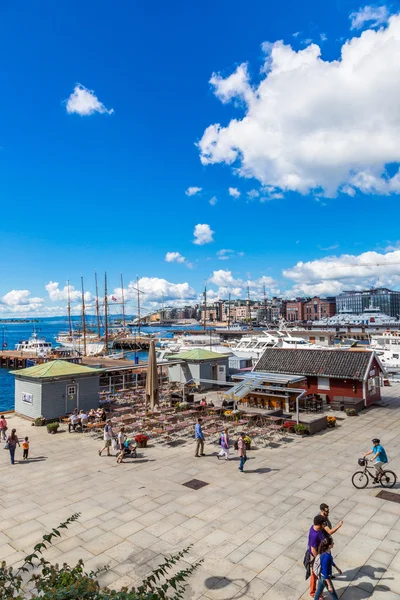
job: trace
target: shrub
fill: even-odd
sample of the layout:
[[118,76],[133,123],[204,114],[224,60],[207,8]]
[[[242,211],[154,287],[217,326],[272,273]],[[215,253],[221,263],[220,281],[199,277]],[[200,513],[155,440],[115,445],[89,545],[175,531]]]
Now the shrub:
[[42,416],[37,418],[36,418],[34,422],[35,426],[41,426],[45,425],[46,420]]
[[57,422],[47,423],[47,428],[48,432],[57,432],[57,431],[59,427],[59,423]]
[[26,557],[23,565],[18,569],[8,566],[4,560],[0,565],[0,596],[2,600],[24,600],[28,598],[39,598],[46,600],[180,600],[186,587],[186,579],[195,571],[203,560],[199,561],[169,577],[168,572],[189,552],[190,546],[174,555],[164,559],[163,563],[152,571],[150,575],[144,579],[138,587],[124,588],[120,591],[111,590],[107,587],[101,588],[96,576],[107,570],[107,566],[97,571],[85,572],[82,559],[73,568],[65,563],[61,567],[57,564],[53,565],[44,559],[43,553],[52,543],[53,538],[61,537],[60,529],[67,529],[69,525],[79,519],[80,514],[75,514],[49,533],[43,536],[42,541],[35,546],[32,553]]
[[357,412],[356,409],[352,408],[346,408],[345,411],[347,416],[357,416]]
[[294,427],[295,432],[301,434],[299,433],[304,434],[308,432],[308,428],[303,424],[301,423],[297,423],[299,424],[295,424]]

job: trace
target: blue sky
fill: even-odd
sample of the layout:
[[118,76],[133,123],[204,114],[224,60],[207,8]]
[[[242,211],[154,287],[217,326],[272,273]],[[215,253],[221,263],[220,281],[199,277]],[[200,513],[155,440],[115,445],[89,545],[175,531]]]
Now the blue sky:
[[[146,3],[90,1],[61,4],[50,1],[9,3],[2,8],[1,30],[2,78],[0,148],[1,235],[4,259],[0,267],[0,312],[33,313],[57,312],[65,303],[64,285],[68,278],[77,287],[82,274],[93,292],[93,271],[108,272],[111,290],[118,287],[121,271],[127,284],[139,276],[148,306],[157,304],[163,292],[167,300],[179,304],[196,298],[206,279],[212,295],[242,295],[248,283],[255,298],[266,284],[268,294],[333,294],[347,287],[383,284],[398,288],[400,280],[400,253],[397,249],[399,212],[396,139],[400,115],[395,103],[384,104],[399,89],[400,58],[394,57],[387,31],[399,42],[399,21],[387,19],[399,11],[399,2],[371,6],[343,0],[269,3],[259,2]],[[335,83],[336,71],[332,62],[340,58],[342,44],[370,29],[362,44],[351,44],[347,75]],[[227,132],[212,134],[212,147],[204,136],[207,128],[219,123]],[[199,242],[193,244],[195,225],[207,225]],[[78,83],[82,86],[75,103],[66,104]],[[359,267],[354,265],[386,262],[388,267]],[[261,100],[263,85],[275,100]],[[202,190],[190,196],[184,192],[191,187]],[[316,57],[314,43],[320,47],[321,58]],[[359,80],[350,85],[348,74]],[[363,58],[352,70],[355,58]],[[237,155],[231,163],[232,148]]]

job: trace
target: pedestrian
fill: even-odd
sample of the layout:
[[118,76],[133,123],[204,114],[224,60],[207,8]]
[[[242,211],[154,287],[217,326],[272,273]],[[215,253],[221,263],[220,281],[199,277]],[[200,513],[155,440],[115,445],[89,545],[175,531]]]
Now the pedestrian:
[[198,417],[198,421],[195,427],[195,434],[196,444],[195,457],[204,456],[205,456],[204,451],[204,436],[201,425],[202,423],[202,419]]
[[320,514],[325,518],[325,522],[324,531],[326,536],[331,536],[335,533],[341,528],[343,524],[343,520],[340,520],[338,524],[334,527],[333,528],[331,522],[329,519],[329,507],[327,504],[323,503],[320,506]]
[[313,565],[315,558],[317,555],[319,546],[325,537],[324,533],[325,517],[321,515],[317,515],[314,519],[313,524],[309,531],[308,542],[308,546],[307,550],[311,569],[310,576],[310,594],[313,599],[315,594],[317,583],[317,578],[313,570]]
[[15,464],[15,459],[14,461],[15,454],[15,450],[17,445],[20,446],[19,440],[17,435],[16,433],[16,429],[12,429],[10,436],[8,436],[7,441],[8,447],[10,454],[10,458],[11,464]]
[[123,461],[124,456],[125,452],[124,453],[125,447],[125,430],[123,426],[119,431],[118,436],[118,445],[119,453],[118,453],[116,462],[118,463],[122,463]]
[[107,420],[107,415],[105,410],[103,406],[102,408],[99,417],[100,421],[102,422],[106,422]]
[[103,433],[103,438],[105,443],[103,448],[102,449],[97,452],[99,452],[99,456],[101,456],[103,451],[107,449],[107,456],[111,456],[110,451],[111,446],[112,442],[113,434],[111,423],[111,420],[108,420],[104,428]]
[[6,433],[7,429],[7,422],[4,416],[5,415],[1,415],[0,420],[0,439],[4,439],[2,440],[6,441],[7,437]]
[[228,428],[225,428],[223,432],[221,433],[220,440],[221,449],[218,455],[217,454],[218,459],[219,459],[225,455],[225,459],[229,461],[229,455],[230,441],[228,433]]
[[244,472],[244,467],[245,463],[247,460],[246,448],[246,444],[244,440],[244,434],[240,432],[238,442],[238,455],[240,459],[239,467],[239,471]]
[[25,437],[23,443],[22,441],[23,455],[23,460],[27,460],[28,459],[29,449],[29,438],[27,437]]
[[318,585],[314,597],[316,599],[322,598],[322,594],[325,588],[327,588],[329,594],[333,600],[338,600],[338,596],[334,588],[332,581],[332,569],[333,565],[341,576],[342,572],[335,564],[331,552],[334,545],[333,539],[330,537],[326,537],[320,544],[318,550],[318,555],[315,561],[314,572],[315,577],[318,577]]

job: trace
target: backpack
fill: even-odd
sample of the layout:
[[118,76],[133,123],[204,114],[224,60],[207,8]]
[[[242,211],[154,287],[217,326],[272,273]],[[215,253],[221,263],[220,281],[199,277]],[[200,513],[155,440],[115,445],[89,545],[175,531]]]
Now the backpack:
[[320,555],[317,555],[313,563],[313,573],[318,579],[321,573],[321,559]]

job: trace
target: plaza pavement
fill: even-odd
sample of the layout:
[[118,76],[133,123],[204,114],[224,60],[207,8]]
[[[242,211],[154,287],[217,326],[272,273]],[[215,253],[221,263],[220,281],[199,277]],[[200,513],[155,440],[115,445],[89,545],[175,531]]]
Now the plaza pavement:
[[[364,490],[356,490],[351,483],[351,475],[357,468],[357,459],[361,452],[370,448],[372,436],[381,437],[391,459],[390,468],[400,473],[400,383],[384,389],[383,406],[363,411],[360,416],[341,420],[337,428],[311,437],[296,437],[275,447],[250,451],[245,474],[239,473],[237,459],[228,462],[216,460],[217,445],[205,444],[206,457],[194,458],[194,443],[175,448],[154,446],[141,451],[138,459],[127,459],[126,464],[117,465],[114,458],[98,457],[99,442],[86,434],[48,434],[45,428],[34,428],[26,421],[14,416],[9,419],[9,427],[16,427],[19,437],[29,435],[31,442],[30,461],[10,466],[8,452],[0,451],[1,494],[0,560],[5,559],[11,564],[18,564],[48,530],[73,513],[80,512],[82,516],[47,553],[48,559],[72,563],[82,557],[88,570],[108,564],[110,568],[102,577],[102,582],[115,589],[137,582],[162,560],[162,556],[193,544],[186,561],[205,560],[189,581],[186,598],[208,600],[296,600],[310,597],[302,563],[309,528],[321,502],[330,504],[333,524],[344,518],[344,525],[335,535],[334,556],[345,574],[334,583],[342,600],[400,600],[400,505],[375,497],[379,490],[371,486]],[[197,491],[181,485],[194,477],[210,484]],[[393,491],[400,493],[399,483]],[[17,459],[23,452],[17,448]]]

